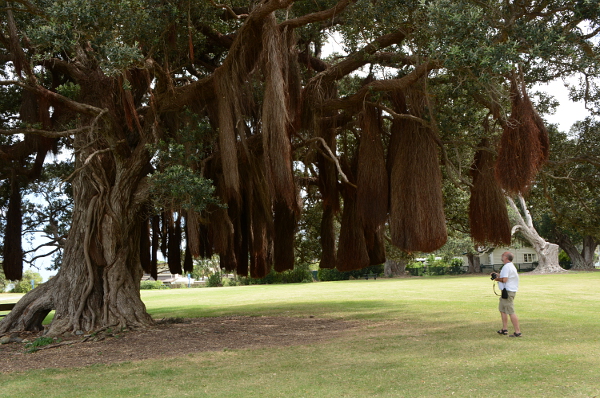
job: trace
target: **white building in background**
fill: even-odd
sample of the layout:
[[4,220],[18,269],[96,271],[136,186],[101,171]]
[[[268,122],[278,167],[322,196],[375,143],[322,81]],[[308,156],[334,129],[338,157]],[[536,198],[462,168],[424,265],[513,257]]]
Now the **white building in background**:
[[[503,265],[501,257],[504,252],[508,251],[512,253],[514,257],[513,262],[518,270],[532,270],[537,264],[538,260],[536,251],[531,247],[510,248],[508,247],[497,247],[495,248],[489,248],[479,254],[480,264],[483,268],[490,269],[499,270],[502,265]],[[466,256],[463,256],[463,262],[468,268],[468,260]]]

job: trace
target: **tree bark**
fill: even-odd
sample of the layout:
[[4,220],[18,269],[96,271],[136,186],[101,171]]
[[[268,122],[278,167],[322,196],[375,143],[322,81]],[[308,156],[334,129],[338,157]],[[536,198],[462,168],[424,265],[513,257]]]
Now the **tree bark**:
[[468,273],[471,274],[477,273],[481,273],[480,261],[480,257],[476,255],[473,253],[467,253],[468,264]]
[[103,192],[94,191],[91,181],[82,176],[74,186],[75,202],[73,222],[66,244],[63,264],[56,276],[24,296],[0,324],[0,334],[18,330],[39,331],[43,329],[42,322],[51,309],[55,310],[54,318],[46,333],[51,336],[71,332],[86,332],[105,327],[130,328],[150,326],[153,322],[141,300],[139,290],[140,280],[143,272],[139,260],[140,220],[140,205],[133,200],[141,180],[138,167],[136,179],[134,166],[127,170],[121,170],[115,184]]
[[403,259],[395,260],[387,259],[384,266],[384,274],[386,277],[401,276],[405,275],[406,271],[406,267],[408,263],[408,259]]
[[566,272],[559,264],[558,257],[559,245],[545,241],[538,233],[534,227],[532,219],[523,197],[519,195],[519,199],[524,217],[512,198],[507,197],[509,204],[513,210],[512,219],[514,225],[512,229],[512,234],[519,231],[523,236],[532,246],[535,250],[538,256],[538,265],[532,273],[541,274]]
[[74,198],[73,219],[66,242],[62,266],[55,277],[26,294],[0,323],[0,334],[16,331],[43,331],[42,321],[51,310],[55,310],[55,315],[45,334],[53,336],[65,333],[86,332],[107,327],[132,328],[149,326],[154,322],[147,312],[139,291],[141,277],[143,273],[139,257],[141,224],[148,216],[144,211],[149,195],[146,183],[146,178],[150,156],[145,146],[146,142],[144,133],[140,131],[137,140],[124,140],[122,113],[114,109],[113,81],[100,73],[89,73],[91,85],[87,86],[82,83],[82,88],[92,87],[88,95],[97,99],[95,103],[107,111],[97,127],[75,137],[74,146],[77,157],[72,185]]
[[585,236],[582,243],[583,245],[581,252],[571,240],[569,236],[561,232],[557,232],[557,240],[559,245],[569,256],[572,262],[572,270],[583,270],[587,271],[595,269],[594,264],[594,253],[598,243],[592,236]]
[[584,260],[584,267],[581,269],[588,270],[595,270],[594,261],[594,254],[600,242],[593,237],[588,235],[586,235],[583,240],[582,256]]

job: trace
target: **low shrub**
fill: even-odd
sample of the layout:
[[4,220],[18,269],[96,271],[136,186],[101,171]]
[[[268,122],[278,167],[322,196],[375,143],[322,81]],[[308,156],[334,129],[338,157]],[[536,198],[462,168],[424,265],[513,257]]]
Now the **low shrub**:
[[416,261],[409,263],[406,267],[406,271],[408,271],[409,272],[411,276],[422,276],[424,273],[425,269],[425,265],[420,262]]
[[157,281],[145,280],[140,283],[140,289],[150,290],[153,289],[167,289],[170,288],[166,285],[161,282],[163,281]]
[[282,277],[283,283],[309,283],[313,282],[312,272],[310,270],[308,266],[296,266],[293,270],[289,270],[282,273]]
[[239,277],[239,284],[244,285],[271,284],[300,283],[308,283],[313,282],[313,277],[308,265],[297,265],[294,269],[282,272],[277,272],[273,270],[263,278]]
[[318,274],[318,279],[321,281],[349,280],[351,277],[355,279],[359,279],[364,278],[364,274],[375,274],[378,276],[382,275],[384,271],[384,265],[382,264],[380,265],[375,265],[352,271],[347,271],[341,272],[336,269],[319,269]]
[[188,284],[186,283],[171,283],[170,286],[171,289],[175,289],[186,288],[188,287]]
[[225,287],[229,287],[242,285],[234,279],[229,278],[225,278],[223,279],[222,280],[222,285]]
[[463,266],[462,260],[458,259],[452,259],[450,264],[440,260],[430,261],[432,262],[427,264],[417,261],[407,264],[406,270],[413,276],[433,275],[437,276],[442,275],[457,275],[465,273]]
[[209,287],[218,287],[223,286],[222,276],[220,272],[210,274],[207,279],[206,286]]

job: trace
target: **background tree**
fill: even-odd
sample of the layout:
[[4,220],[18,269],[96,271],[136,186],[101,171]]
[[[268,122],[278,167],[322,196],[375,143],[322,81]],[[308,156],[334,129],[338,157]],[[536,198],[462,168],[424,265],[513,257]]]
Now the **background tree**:
[[62,262],[63,252],[72,216],[73,199],[70,183],[62,181],[62,176],[70,174],[73,170],[72,165],[68,162],[56,162],[46,164],[39,180],[29,185],[24,189],[23,212],[23,228],[22,233],[25,240],[29,242],[30,249],[24,251],[24,261],[28,264],[34,266],[43,261],[48,264],[44,259],[50,258],[51,262],[48,268],[56,271]]
[[23,278],[19,281],[15,283],[14,287],[11,292],[16,293],[26,293],[32,290],[42,283],[43,280],[40,274],[31,270],[25,270],[23,274]]
[[6,278],[3,271],[1,269],[0,271],[0,292],[4,292],[8,286],[9,282]]
[[600,156],[598,139],[599,127],[598,123],[592,116],[575,124],[568,135],[559,133],[553,134],[553,155],[548,167],[540,175],[540,194],[543,194],[543,202],[547,209],[547,215],[541,219],[540,223],[547,233],[547,237],[562,247],[572,260],[572,269],[585,270],[594,269],[594,253],[600,241],[599,219],[600,203],[597,198],[596,192],[600,186],[599,175]]

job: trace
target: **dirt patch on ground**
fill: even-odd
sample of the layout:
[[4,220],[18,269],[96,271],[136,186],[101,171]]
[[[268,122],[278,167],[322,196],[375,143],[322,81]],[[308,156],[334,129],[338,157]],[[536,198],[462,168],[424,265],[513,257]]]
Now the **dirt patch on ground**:
[[338,337],[360,326],[358,322],[329,319],[280,317],[220,317],[216,318],[182,319],[166,320],[149,329],[120,332],[108,330],[93,335],[81,336],[67,336],[32,353],[27,353],[27,343],[35,340],[39,336],[28,334],[12,337],[26,340],[22,342],[14,342],[0,346],[0,373],[35,369],[81,367],[96,364],[107,364],[130,361],[170,357],[205,351],[216,351],[226,349],[238,349],[309,344]]

